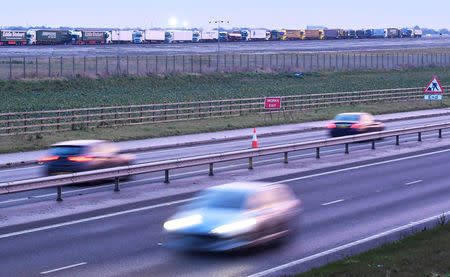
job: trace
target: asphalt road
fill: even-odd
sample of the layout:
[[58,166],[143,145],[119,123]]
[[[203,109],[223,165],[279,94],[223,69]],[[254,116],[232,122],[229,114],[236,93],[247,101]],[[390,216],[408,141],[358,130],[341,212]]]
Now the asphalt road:
[[[424,49],[435,48],[448,48],[450,45],[450,37],[434,37],[432,38],[410,39],[361,39],[312,41],[271,41],[249,42],[231,42],[221,43],[220,48],[221,54],[265,54],[288,53],[303,53],[331,51],[359,51],[382,50]],[[217,43],[182,43],[178,44],[145,44],[141,45],[135,44],[105,45],[83,45],[28,46],[16,47],[2,47],[0,53],[0,58],[13,57],[49,57],[114,56],[167,55],[212,55],[217,54]]]
[[[207,144],[188,147],[181,147],[136,153],[138,163],[157,161],[209,154],[246,149],[250,147],[250,141],[246,140],[237,140],[228,142]],[[7,207],[56,198],[56,193],[54,188],[45,189],[4,195],[0,195],[0,207]],[[315,131],[277,136],[260,138],[258,140],[260,147],[320,139],[328,137],[326,131]],[[43,166],[36,165],[21,167],[0,169],[0,179],[4,182],[38,177],[42,176]],[[450,121],[450,116],[441,116],[436,117],[389,122],[386,123],[386,128],[391,129],[402,128]],[[88,193],[96,191],[106,191],[111,189],[112,185],[107,183],[99,186],[77,186],[65,187],[63,191],[63,197],[67,197],[77,195],[80,193]],[[163,172],[138,175],[131,181],[122,183],[122,186],[136,186],[145,185],[149,183],[159,183],[163,181]],[[171,179],[173,180],[190,176],[204,176],[208,172],[205,166],[171,171]],[[215,172],[222,172],[238,168],[247,168],[247,161],[218,163],[215,167]],[[254,161],[256,167],[262,164],[278,164],[283,161],[281,155],[274,155],[259,158]],[[313,151],[299,151],[290,155],[290,159],[302,159],[306,157],[315,157]],[[336,146],[322,149],[322,156],[342,152],[342,147]],[[378,147],[386,146],[390,146],[394,144],[394,138],[390,138],[377,143]],[[402,136],[400,142],[413,141],[417,139],[417,135]],[[351,149],[370,149],[366,143],[360,143],[351,146]],[[426,140],[427,136],[436,137],[435,133],[425,134],[422,139]]]
[[[163,223],[189,195],[184,195],[144,203],[139,207],[126,207],[120,211],[106,210],[97,214],[81,215],[68,219],[60,219],[50,224],[38,223],[23,229],[0,228],[0,276],[221,276],[246,276],[376,234],[389,229],[450,210],[450,188],[448,180],[449,147],[420,155],[409,154],[404,157],[371,163],[321,170],[312,175],[305,173],[273,178],[267,181],[287,183],[303,202],[304,213],[297,221],[298,232],[286,243],[276,247],[262,248],[239,255],[195,255],[170,251],[163,247],[165,242],[161,227]],[[17,231],[22,233],[10,234]]]

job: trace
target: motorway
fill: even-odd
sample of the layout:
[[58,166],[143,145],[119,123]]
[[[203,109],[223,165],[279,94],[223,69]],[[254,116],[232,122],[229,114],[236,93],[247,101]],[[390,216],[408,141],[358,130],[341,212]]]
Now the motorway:
[[[151,162],[172,159],[232,151],[246,149],[250,147],[250,143],[247,139],[227,142],[213,143],[187,147],[181,147],[148,151],[136,153],[137,163]],[[0,208],[3,207],[19,206],[28,203],[34,203],[51,199],[55,199],[56,196],[54,188],[45,189],[4,195],[0,195]],[[325,130],[315,131],[259,138],[259,147],[284,144],[321,139],[328,137]],[[0,179],[4,182],[31,178],[42,177],[43,166],[39,165],[30,165],[22,167],[0,169]],[[450,122],[450,115],[418,119],[395,121],[386,123],[386,129],[395,129],[437,123]],[[150,185],[163,182],[163,172],[156,172],[156,173],[138,175],[131,181],[121,183],[123,188]],[[99,186],[75,186],[65,187],[63,191],[63,197],[77,197],[81,192],[82,194],[101,191],[110,191],[112,185],[107,183]],[[197,176],[204,176],[208,174],[207,167],[195,167],[172,171],[171,176],[171,180],[175,180],[188,177]],[[215,172],[226,172],[230,170],[244,169],[248,166],[246,161],[221,163],[215,166]],[[256,167],[266,164],[282,164],[282,157],[279,155],[255,158],[254,164]],[[301,160],[309,157],[310,158],[315,156],[315,151],[298,151],[290,155],[290,160]],[[322,150],[322,155],[326,160],[326,156],[338,153],[342,153],[342,147],[336,146],[334,147],[328,147]],[[377,147],[390,146],[394,145],[394,138],[389,138],[377,143]],[[351,146],[351,151],[361,149],[369,149],[368,143],[359,143]],[[413,141],[418,140],[416,135],[402,136],[400,142]],[[436,134],[424,134],[422,139],[426,140],[427,136],[436,137]]]
[[448,181],[449,146],[430,152],[410,154],[383,160],[325,169],[310,173],[294,174],[272,178],[265,181],[287,183],[303,202],[304,213],[296,222],[298,230],[285,244],[232,255],[193,254],[170,251],[164,247],[165,240],[161,227],[165,219],[172,215],[179,206],[192,196],[185,194],[124,207],[119,210],[111,209],[45,222],[41,222],[18,227],[0,228],[0,276],[211,276],[248,276],[293,261],[406,224],[450,210],[450,187]]
[[[450,44],[450,37],[438,37],[415,39],[361,39],[312,41],[271,41],[249,42],[228,42],[220,44],[221,54],[268,54],[291,53],[331,52],[364,51],[370,51],[415,49],[448,48]],[[147,44],[93,45],[86,45],[82,46],[76,45],[36,46],[12,47],[2,47],[0,54],[0,58],[19,57],[61,57],[104,56],[118,56],[165,55],[213,55],[217,53],[217,43],[181,43],[179,44]]]

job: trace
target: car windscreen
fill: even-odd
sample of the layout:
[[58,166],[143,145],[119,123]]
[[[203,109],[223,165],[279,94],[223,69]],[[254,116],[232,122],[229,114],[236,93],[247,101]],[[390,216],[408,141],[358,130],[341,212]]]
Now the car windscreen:
[[82,153],[83,151],[83,147],[79,146],[54,146],[56,147],[52,147],[50,151],[52,155],[59,156],[67,156],[78,155]]
[[247,193],[242,191],[224,190],[208,190],[201,192],[198,196],[198,198],[190,203],[189,206],[195,208],[213,208],[236,209],[240,209],[244,207],[245,202],[247,198]]
[[338,114],[334,119],[334,121],[345,122],[355,122],[359,121],[360,115],[356,114]]

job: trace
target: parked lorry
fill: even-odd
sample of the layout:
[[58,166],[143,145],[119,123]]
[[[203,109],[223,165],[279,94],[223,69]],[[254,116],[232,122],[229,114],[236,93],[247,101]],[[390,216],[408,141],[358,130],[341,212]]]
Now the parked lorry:
[[403,38],[411,38],[413,33],[413,29],[406,28],[402,28],[400,31],[400,36]]
[[229,33],[228,34],[228,41],[241,41],[242,39],[242,35],[240,30],[235,30]]
[[112,30],[111,33],[111,43],[116,43],[114,44],[121,43],[131,43],[133,40],[133,30]]
[[272,30],[271,33],[271,40],[286,40],[287,38],[287,34],[286,30],[282,29],[283,30]]
[[27,40],[28,44],[46,45],[57,44],[68,44],[72,43],[72,36],[69,30],[55,29],[57,30],[46,29],[41,30],[29,30],[27,33]]
[[77,44],[103,44],[107,43],[107,35],[105,31],[99,30],[77,30],[71,32],[73,37],[76,37],[75,42]]
[[189,30],[172,30],[170,31],[166,31],[165,34],[165,42],[168,43],[175,43],[188,42],[192,42],[193,40],[193,31]]
[[313,29],[307,29],[305,30],[304,39],[308,40],[321,39],[323,38],[323,34],[322,34],[321,30]]
[[412,37],[417,38],[421,38],[423,33],[422,34],[422,30],[420,29],[413,29],[412,33]]
[[385,36],[385,30],[383,29],[370,29],[366,30],[366,37],[369,38],[384,38]]
[[289,29],[287,30],[286,31],[286,40],[300,40],[302,39],[303,31],[299,29]]
[[323,38],[324,40],[333,39],[338,39],[339,37],[339,30],[337,29],[325,29],[321,32],[323,32]]
[[145,43],[160,43],[165,41],[165,30],[152,30],[148,29],[144,31],[143,39]]
[[355,38],[361,39],[366,37],[365,35],[365,31],[363,29],[359,29],[357,30],[356,31],[356,36]]
[[228,32],[224,31],[220,31],[219,34],[219,41],[223,42],[228,41]]
[[219,32],[216,30],[204,30],[200,31],[196,30],[197,31],[193,31],[193,42],[210,42],[217,41],[219,38]]
[[398,38],[402,35],[400,35],[400,30],[396,28],[388,28],[386,29],[385,30],[385,37],[388,38]]
[[267,31],[264,29],[242,29],[241,32],[242,40],[245,41],[258,41],[266,40],[267,38]]
[[0,30],[0,46],[5,45],[23,45],[27,43],[27,31],[25,30]]
[[346,30],[346,38],[352,38],[350,39],[356,38],[356,30],[351,29],[347,29],[349,30]]

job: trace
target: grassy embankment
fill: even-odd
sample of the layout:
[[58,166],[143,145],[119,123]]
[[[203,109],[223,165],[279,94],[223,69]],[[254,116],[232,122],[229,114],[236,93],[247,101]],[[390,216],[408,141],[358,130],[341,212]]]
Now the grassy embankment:
[[[436,67],[397,70],[333,72],[309,73],[302,77],[297,77],[292,74],[244,74],[246,73],[199,75],[155,75],[144,77],[129,77],[98,79],[81,78],[68,80],[14,81],[0,81],[0,111],[42,110],[85,107],[171,102],[190,101],[209,99],[223,99],[247,97],[294,95],[299,94],[409,87],[425,87],[435,74],[443,85],[450,83],[450,73],[448,68]],[[54,142],[68,139],[101,138],[115,141],[195,133],[289,123],[328,119],[338,112],[347,111],[365,111],[378,114],[450,106],[450,99],[445,96],[443,102],[428,102],[420,101],[351,106],[343,106],[295,113],[286,118],[276,116],[271,119],[255,115],[244,116],[239,118],[209,119],[172,123],[114,128],[91,129],[51,134],[5,137],[0,138],[0,152],[9,152],[42,149]]]
[[397,276],[406,277],[450,277],[450,224],[447,220],[447,224],[438,225],[438,227],[422,232],[396,242],[387,244],[364,253],[343,259],[295,276],[297,277],[362,277],[366,276],[375,277]]

